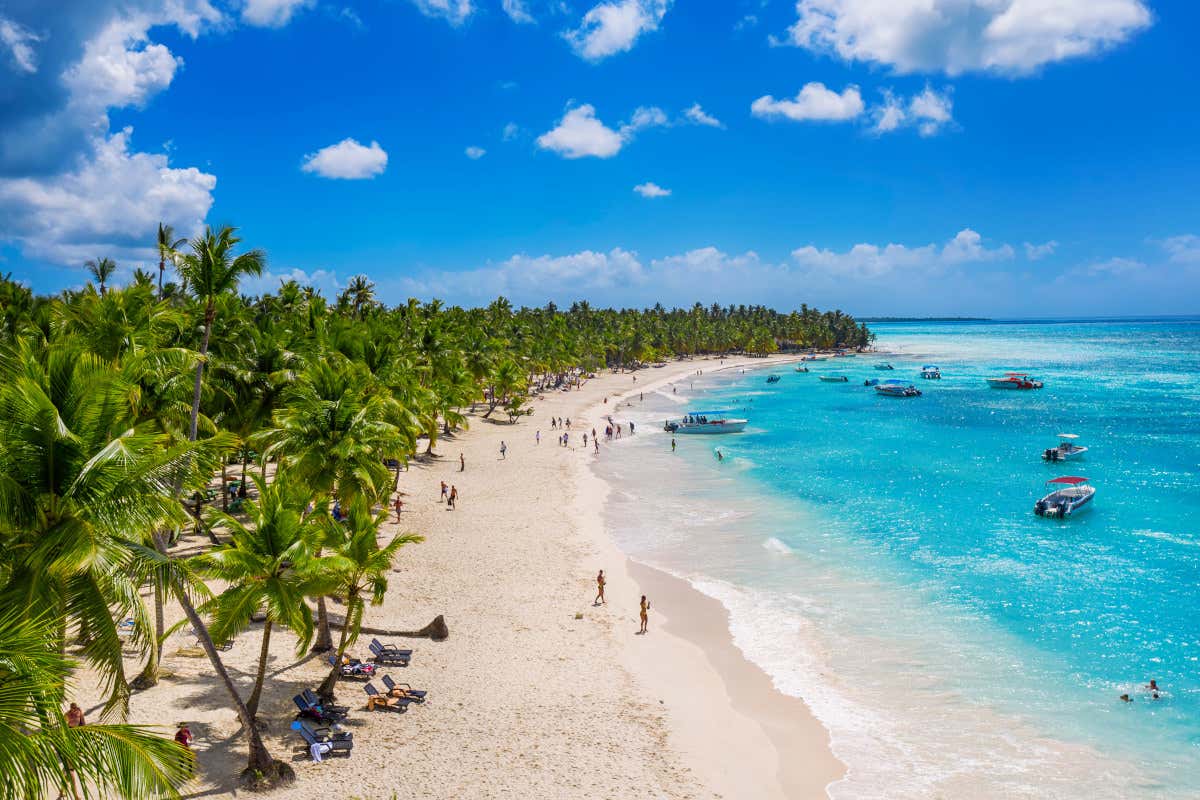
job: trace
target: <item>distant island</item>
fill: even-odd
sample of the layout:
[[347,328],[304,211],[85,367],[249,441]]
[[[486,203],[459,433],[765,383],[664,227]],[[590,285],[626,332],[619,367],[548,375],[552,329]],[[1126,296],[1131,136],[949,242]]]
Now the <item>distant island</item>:
[[972,317],[898,317],[887,316],[883,317],[858,317],[857,319],[862,322],[882,323],[903,322],[991,322],[992,318]]

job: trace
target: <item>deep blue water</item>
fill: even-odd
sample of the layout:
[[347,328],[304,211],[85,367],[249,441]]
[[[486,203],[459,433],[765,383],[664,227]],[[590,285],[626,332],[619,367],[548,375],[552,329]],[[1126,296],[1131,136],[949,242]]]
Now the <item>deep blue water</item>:
[[[1200,796],[1200,320],[1106,322],[877,324],[878,347],[894,354],[827,361],[800,375],[787,366],[770,368],[783,379],[768,386],[764,371],[714,371],[619,411],[643,423],[598,470],[618,487],[609,512],[631,554],[686,576],[730,606],[736,642],[786,690],[804,696],[834,733],[835,748],[852,769],[834,796],[893,796]],[[671,456],[660,419],[689,405],[742,410],[752,423],[744,435],[678,438],[679,451]],[[1036,518],[1031,511],[1047,479],[1066,474],[1086,475],[1098,489],[1091,511],[1062,522]],[[1049,466],[1039,458],[1060,432],[1074,433],[1091,449],[1081,461]],[[1029,371],[1047,384],[1040,392],[990,390],[984,378],[1010,370]],[[908,400],[881,397],[861,384],[869,378],[909,378],[925,394]],[[942,366],[942,381],[922,381],[917,374],[925,362]],[[1166,690],[1157,702],[1141,686],[1152,677]],[[848,384],[821,383],[818,374],[847,374]],[[881,360],[895,365],[893,373],[872,369]]]

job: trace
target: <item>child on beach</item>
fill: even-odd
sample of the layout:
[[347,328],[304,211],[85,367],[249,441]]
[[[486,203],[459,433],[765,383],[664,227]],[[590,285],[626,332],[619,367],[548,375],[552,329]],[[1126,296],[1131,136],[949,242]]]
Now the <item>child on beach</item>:
[[646,634],[648,631],[648,612],[650,608],[650,604],[645,595],[642,595],[640,602],[640,626],[639,634]]
[[501,440],[500,445],[500,451],[501,459],[504,460],[506,459],[507,446],[503,440]]
[[604,593],[606,580],[604,575],[604,571],[601,569],[598,574],[596,581],[597,581],[598,593],[593,603],[595,605],[606,604],[606,601]]

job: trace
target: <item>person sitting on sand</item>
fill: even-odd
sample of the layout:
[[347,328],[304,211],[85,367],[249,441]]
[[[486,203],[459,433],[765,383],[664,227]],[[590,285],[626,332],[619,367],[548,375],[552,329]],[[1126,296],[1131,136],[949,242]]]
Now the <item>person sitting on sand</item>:
[[606,604],[606,600],[604,594],[606,581],[603,570],[601,568],[596,579],[597,583],[598,593],[592,605]]
[[86,725],[84,713],[80,707],[75,702],[71,702],[68,710],[65,715],[66,721],[69,728],[81,727]]
[[193,740],[193,736],[186,722],[180,722],[177,731],[174,737],[174,741],[181,745],[185,749],[190,750],[190,746]]
[[650,608],[650,604],[645,595],[642,595],[640,602],[640,627],[639,634],[646,634],[648,631],[648,612]]

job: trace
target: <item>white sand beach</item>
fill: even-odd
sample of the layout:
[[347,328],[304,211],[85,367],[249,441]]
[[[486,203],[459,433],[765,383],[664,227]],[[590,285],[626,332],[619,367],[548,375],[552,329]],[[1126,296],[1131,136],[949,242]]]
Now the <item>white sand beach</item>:
[[[598,455],[579,441],[583,430],[602,429],[601,413],[621,396],[719,363],[698,359],[632,375],[606,373],[574,391],[549,393],[533,401],[534,414],[513,425],[472,415],[469,429],[437,443],[437,457],[415,461],[399,480],[405,509],[390,530],[420,533],[426,541],[403,548],[395,563],[386,602],[367,611],[365,626],[415,631],[442,613],[450,629],[448,641],[379,637],[416,650],[410,667],[381,670],[430,693],[428,702],[402,713],[366,711],[361,683],[341,681],[337,701],[354,708],[345,727],[354,733],[354,752],[313,765],[288,726],[294,715],[291,696],[320,682],[328,669],[324,657],[295,654],[293,637],[276,633],[260,715],[273,756],[293,763],[298,781],[280,794],[296,798],[513,798],[817,798],[844,770],[829,748],[828,735],[800,700],[783,695],[732,644],[724,608],[679,579],[632,562],[619,552],[604,529],[601,512],[608,487],[587,468],[593,458],[621,457],[602,446]],[[208,665],[184,627],[166,642],[163,667],[172,675],[132,699],[130,721],[161,726],[168,737],[180,720],[190,723],[201,771],[185,792],[192,797],[231,797],[246,756],[237,721]],[[221,657],[248,694],[262,630],[254,624]],[[571,447],[557,446],[550,416],[572,419]],[[608,605],[593,607],[596,571],[603,567],[608,577]],[[651,598],[649,634],[637,635],[639,595]],[[459,503],[453,511],[438,501],[440,480],[458,487]],[[94,716],[99,693],[85,681],[78,692]],[[366,659],[367,633],[350,653]],[[133,653],[125,666],[132,677],[141,666]],[[187,538],[185,548],[207,541]],[[172,607],[168,625],[181,614]]]

